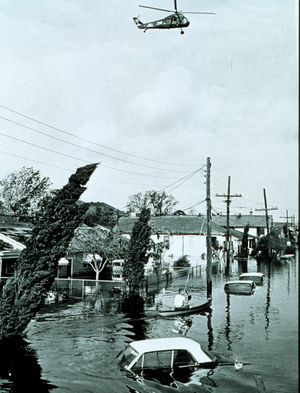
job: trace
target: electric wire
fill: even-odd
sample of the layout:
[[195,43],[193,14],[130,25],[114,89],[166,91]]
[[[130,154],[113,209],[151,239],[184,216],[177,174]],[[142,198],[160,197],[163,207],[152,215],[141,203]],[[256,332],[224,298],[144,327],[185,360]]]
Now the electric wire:
[[[76,157],[73,156],[65,153],[60,152],[44,147],[32,143],[6,134],[1,132],[0,131],[0,135],[4,136],[13,140],[41,149],[69,158],[79,161],[86,162],[84,163],[92,164],[93,162],[91,161]],[[172,177],[153,175],[145,174],[138,172],[131,171],[123,169],[117,168],[112,167],[105,164],[101,164],[101,166],[109,169],[122,172],[143,176],[155,178],[160,178],[169,179]]]
[[191,209],[205,202],[206,200],[206,198],[200,202],[197,203],[187,208],[183,209],[183,211],[186,211]]
[[73,137],[79,140],[87,142],[92,144],[109,150],[136,158],[152,162],[169,165],[178,166],[195,166],[195,164],[187,164],[179,163],[181,164],[169,162],[156,160],[140,156],[130,153],[124,152],[120,150],[116,149],[103,145],[91,140],[86,138],[80,137],[70,132],[51,125],[47,123],[43,122],[32,117],[24,114],[20,112],[3,105],[0,104],[0,108],[2,108],[18,115],[32,121],[45,126],[62,133]]
[[202,169],[203,169],[203,165],[201,168],[197,169],[197,170],[192,172],[181,178],[162,188],[160,191],[163,191],[168,188],[172,186],[185,179],[189,180],[187,179],[193,176],[193,175],[197,173]]
[[152,169],[164,171],[175,172],[185,172],[181,170],[172,169],[160,168],[140,163],[137,163],[131,162],[125,159],[117,157],[104,153],[85,147],[69,141],[67,141],[58,137],[51,135],[47,134],[47,133],[36,129],[15,121],[7,118],[0,115],[0,118],[11,123],[27,129],[39,134],[50,138],[67,144],[88,152],[99,155],[116,160],[127,163],[127,164],[140,166]]
[[[74,168],[66,168],[52,164],[46,163],[42,161],[33,159],[23,156],[13,153],[11,153],[0,150],[0,153],[23,159],[37,163],[46,166],[51,167],[62,170],[67,171],[71,174],[74,170]],[[93,175],[93,177],[98,179],[111,181],[121,183],[134,185],[143,186],[150,186],[147,184],[143,183],[131,182],[122,180],[114,179],[113,180],[110,178],[101,176]]]

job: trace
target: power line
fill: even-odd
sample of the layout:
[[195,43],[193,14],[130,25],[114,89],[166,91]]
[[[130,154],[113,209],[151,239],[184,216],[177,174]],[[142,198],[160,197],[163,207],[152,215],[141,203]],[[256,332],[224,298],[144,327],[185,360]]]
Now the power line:
[[192,174],[185,179],[183,180],[177,185],[171,189],[170,188],[169,192],[173,192],[174,190],[178,188],[193,176],[196,174],[194,173]]
[[[0,153],[23,159],[37,163],[46,166],[51,167],[62,170],[67,171],[71,174],[74,169],[61,167],[53,164],[46,163],[42,161],[28,158],[28,157],[23,156],[12,153],[7,152],[0,150]],[[105,177],[101,176],[93,175],[93,179],[94,178],[116,182],[128,184],[142,186],[148,186],[148,184],[141,183],[131,182],[120,180],[115,179],[113,180],[110,178]]]
[[206,198],[200,202],[197,203],[193,205],[192,206],[185,209],[182,210],[185,211],[186,211],[191,209],[205,202],[206,200]]
[[131,162],[124,159],[107,154],[103,153],[97,151],[77,144],[57,137],[52,135],[50,135],[45,132],[36,129],[15,121],[7,118],[0,115],[0,118],[4,120],[32,131],[41,135],[43,135],[50,138],[67,144],[86,151],[106,157],[120,161],[132,165],[136,165],[141,166],[152,169],[165,171],[176,172],[185,172],[181,170],[172,169],[160,168],[147,165],[144,164]]
[[[85,162],[90,164],[94,162],[83,159],[69,155],[65,153],[60,152],[47,148],[31,143],[15,137],[13,137],[4,133],[0,132],[0,136],[1,135],[6,137],[31,146],[47,151],[69,158],[79,161]],[[139,175],[139,176],[143,176],[155,178],[159,178],[170,179],[170,177],[162,176],[149,175],[141,173],[113,167],[103,164],[101,164],[101,166],[109,169],[122,172]]]
[[[159,191],[161,191],[165,190],[165,189],[170,187],[176,184],[181,181],[185,182],[186,180],[190,179],[190,178],[201,170],[203,169],[203,165],[202,167],[179,179],[164,187]],[[173,188],[175,189],[178,187]],[[171,192],[171,191],[172,190],[168,191]]]
[[196,166],[193,164],[172,163],[170,162],[162,161],[151,159],[133,154],[131,153],[124,152],[117,149],[111,148],[107,146],[94,142],[96,141],[88,140],[90,139],[80,137],[68,131],[63,130],[57,127],[53,126],[49,124],[36,119],[27,115],[0,104],[0,107],[6,110],[28,119],[37,123],[45,126],[62,133],[73,137],[79,140],[87,142],[92,144],[109,150],[112,151],[130,156],[136,158],[152,162],[169,165],[184,166]]

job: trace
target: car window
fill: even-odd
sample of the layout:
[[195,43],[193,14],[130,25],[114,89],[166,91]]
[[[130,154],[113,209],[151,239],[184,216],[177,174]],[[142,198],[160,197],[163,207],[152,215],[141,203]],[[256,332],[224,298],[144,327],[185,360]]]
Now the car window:
[[119,354],[117,358],[119,362],[120,367],[123,368],[124,368],[129,365],[132,361],[137,355],[137,353],[132,347],[128,346],[125,351],[124,351]]
[[171,366],[172,351],[156,351],[158,352],[154,352],[146,353],[144,355],[144,364],[143,368],[145,369],[152,368],[150,369],[155,369],[170,368]]
[[142,369],[142,362],[143,356],[140,356],[139,360],[133,365],[132,370],[134,371],[138,371]]
[[191,354],[188,351],[184,350],[178,350],[174,351],[174,362],[173,366],[176,367],[180,368],[180,367],[189,365],[193,365],[195,364],[195,360]]

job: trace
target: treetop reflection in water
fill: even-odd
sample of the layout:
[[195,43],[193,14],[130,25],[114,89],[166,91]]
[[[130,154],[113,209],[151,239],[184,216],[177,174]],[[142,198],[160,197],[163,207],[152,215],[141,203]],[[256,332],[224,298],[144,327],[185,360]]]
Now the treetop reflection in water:
[[50,391],[53,386],[41,378],[41,368],[38,363],[35,351],[31,348],[29,344],[19,336],[16,336],[0,341],[0,378],[6,381],[1,384],[1,391],[14,392],[34,392],[45,393]]

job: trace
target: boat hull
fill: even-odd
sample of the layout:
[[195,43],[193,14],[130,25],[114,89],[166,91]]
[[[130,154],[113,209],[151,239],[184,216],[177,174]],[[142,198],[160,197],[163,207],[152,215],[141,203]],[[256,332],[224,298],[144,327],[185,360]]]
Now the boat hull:
[[195,306],[184,309],[161,310],[159,310],[159,316],[164,317],[168,317],[185,315],[189,315],[207,311],[210,311],[211,302],[210,298],[208,301],[200,305]]

